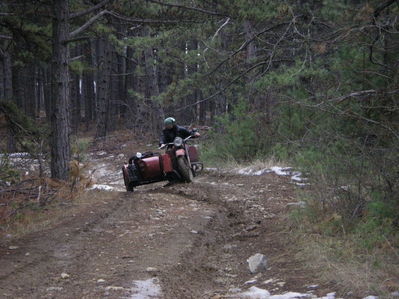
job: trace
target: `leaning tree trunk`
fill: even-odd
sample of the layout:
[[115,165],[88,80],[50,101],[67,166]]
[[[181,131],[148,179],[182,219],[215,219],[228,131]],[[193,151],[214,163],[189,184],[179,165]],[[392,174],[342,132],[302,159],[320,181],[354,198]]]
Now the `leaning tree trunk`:
[[68,1],[62,0],[54,0],[53,8],[54,12],[53,27],[52,82],[53,94],[53,102],[51,114],[51,177],[59,179],[67,179],[68,175],[68,166],[70,158],[69,125],[70,125],[68,108],[69,94],[68,81],[69,83],[68,56],[68,46],[67,42],[69,35],[69,25],[68,21],[69,11]]

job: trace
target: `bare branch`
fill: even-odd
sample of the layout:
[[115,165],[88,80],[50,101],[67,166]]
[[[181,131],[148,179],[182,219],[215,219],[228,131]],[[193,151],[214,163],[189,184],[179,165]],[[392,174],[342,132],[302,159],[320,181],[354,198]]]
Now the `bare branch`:
[[107,10],[103,10],[88,20],[87,22],[77,29],[70,33],[70,38],[72,38],[74,37],[85,30],[89,27],[96,21],[101,17],[106,14],[109,13]]
[[72,62],[80,59],[84,57],[84,55],[80,55],[69,59],[69,62]]
[[93,12],[103,7],[111,1],[112,0],[103,0],[103,1],[92,7],[85,10],[73,13],[70,14],[69,19],[71,19],[79,17],[84,16]]
[[366,90],[355,92],[349,93],[351,94],[346,95],[336,98],[330,100],[331,102],[335,102],[340,103],[349,98],[362,96],[364,95],[373,94],[377,93],[377,91],[373,89],[371,90]]
[[216,12],[211,11],[196,7],[191,7],[178,4],[164,3],[160,1],[152,0],[148,0],[149,2],[159,4],[165,6],[179,8],[187,10],[190,10],[206,14],[220,16],[226,16],[226,15]]
[[224,23],[219,27],[212,38],[213,41],[219,33],[223,28],[225,26],[229,23],[230,19],[229,16]]
[[116,13],[112,11],[107,11],[107,15],[108,14],[112,16],[128,23],[132,23],[151,24],[170,24],[189,23],[194,23],[197,21],[189,20],[172,20],[152,19],[143,19],[126,17]]
[[105,15],[109,15],[129,23],[136,23],[159,24],[178,24],[184,22],[193,22],[195,21],[181,20],[168,20],[146,19],[131,18],[123,16],[122,16],[112,11],[104,10],[94,16],[90,18],[87,22],[80,27],[70,33],[70,39],[64,42],[69,42],[74,39],[75,39],[75,36],[79,34],[88,28],[101,17]]
[[175,110],[176,111],[180,111],[190,107],[209,100],[213,99],[213,98],[227,90],[229,87],[252,70],[261,66],[269,63],[269,61],[265,61],[261,62],[252,66],[237,76],[225,86],[215,93],[208,97],[204,99],[200,100],[188,105],[182,107]]
[[[390,67],[380,62],[374,61],[373,56],[374,45],[379,41],[381,34],[381,30],[382,29],[378,28],[378,32],[372,43],[369,48],[369,58],[370,62],[374,64],[379,65],[385,68],[389,68]],[[383,10],[390,6],[399,0],[387,0],[389,1],[383,3],[375,9],[374,13],[373,14],[373,18],[371,24],[375,26],[376,26],[376,20]]]
[[220,67],[233,57],[246,48],[250,43],[261,35],[267,32],[277,28],[281,26],[291,24],[291,22],[283,22],[285,23],[280,23],[267,28],[261,31],[255,35],[250,39],[245,41],[240,47],[225,59],[221,62],[210,72],[206,75],[208,76],[212,74],[217,71]]
[[13,38],[11,36],[5,35],[0,34],[0,39],[5,39],[10,40]]
[[399,0],[388,0],[387,2],[383,3],[378,7],[376,8],[374,12],[373,17],[376,18],[379,16],[382,11],[393,4]]

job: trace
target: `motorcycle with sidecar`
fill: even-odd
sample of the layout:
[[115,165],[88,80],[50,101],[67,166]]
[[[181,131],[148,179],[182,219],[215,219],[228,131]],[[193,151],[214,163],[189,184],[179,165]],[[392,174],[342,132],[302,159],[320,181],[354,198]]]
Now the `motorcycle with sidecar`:
[[193,178],[203,170],[203,164],[199,160],[199,152],[197,146],[188,144],[188,141],[193,137],[191,136],[184,139],[180,137],[176,137],[172,143],[169,143],[159,149],[167,148],[164,154],[153,152],[138,153],[129,159],[129,161],[122,167],[122,171],[125,185],[128,192],[133,192],[135,187],[142,185],[165,181],[173,182],[177,181],[182,182],[192,182]]

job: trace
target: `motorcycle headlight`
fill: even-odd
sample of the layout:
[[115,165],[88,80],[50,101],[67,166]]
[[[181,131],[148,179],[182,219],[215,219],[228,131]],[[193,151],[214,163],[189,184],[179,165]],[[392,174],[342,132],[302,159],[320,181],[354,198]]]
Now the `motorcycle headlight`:
[[139,160],[140,159],[142,158],[142,153],[138,152],[137,151],[136,156]]
[[176,137],[174,140],[174,146],[179,147],[183,144],[183,139],[180,137]]

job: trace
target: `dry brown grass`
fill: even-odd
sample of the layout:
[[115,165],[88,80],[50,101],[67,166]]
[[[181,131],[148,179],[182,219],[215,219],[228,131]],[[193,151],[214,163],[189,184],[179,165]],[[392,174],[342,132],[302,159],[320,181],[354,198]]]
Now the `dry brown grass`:
[[[104,198],[109,198],[112,193],[108,192],[99,192],[91,190],[86,190],[82,188],[74,188],[73,192],[71,192],[70,183],[62,183],[51,180],[52,184],[56,184],[57,192],[53,200],[44,205],[40,205],[38,202],[34,202],[21,208],[18,207],[20,203],[15,201],[15,197],[11,199],[14,201],[13,206],[17,207],[18,210],[18,211],[9,215],[7,219],[2,219],[0,234],[4,236],[11,235],[14,237],[20,237],[26,234],[42,230],[42,229],[56,225],[72,215],[77,214],[84,210],[88,209],[92,206],[102,202]],[[26,203],[26,199],[22,198],[21,201]]]
[[393,298],[391,293],[399,290],[399,260],[396,249],[388,245],[368,250],[359,248],[359,245],[348,236],[344,237],[331,237],[319,234],[303,233],[303,230],[300,235],[298,244],[302,250],[298,253],[298,258],[304,260],[308,267],[320,274],[320,278],[323,283],[331,283],[336,284],[344,293],[340,295],[344,295],[351,292],[356,296],[363,297],[370,295],[377,295],[381,298]]

